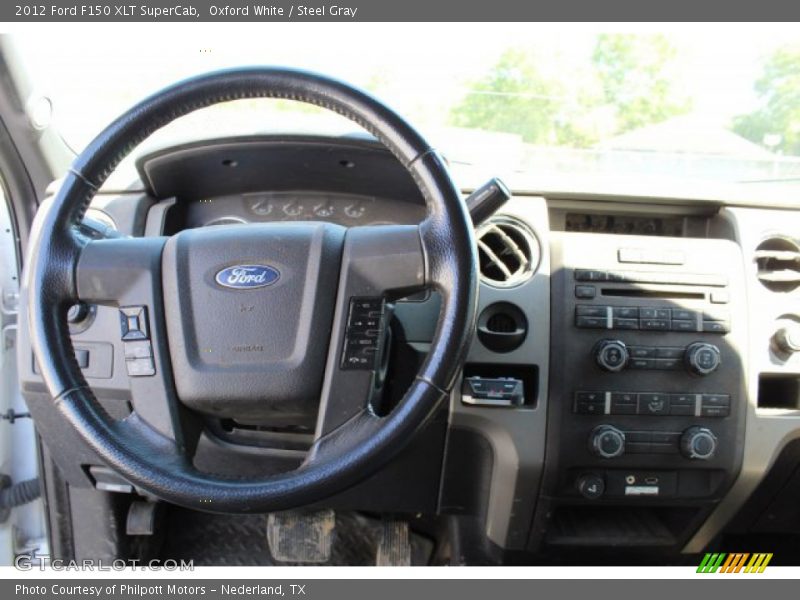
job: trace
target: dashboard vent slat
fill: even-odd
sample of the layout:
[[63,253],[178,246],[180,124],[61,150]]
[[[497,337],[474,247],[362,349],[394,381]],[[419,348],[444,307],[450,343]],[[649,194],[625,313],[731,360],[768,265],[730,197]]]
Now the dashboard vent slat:
[[520,284],[532,276],[539,264],[540,256],[538,241],[530,229],[517,220],[507,217],[492,217],[478,231],[478,248],[481,276],[485,282],[500,287],[510,287]]
[[765,240],[757,247],[754,256],[757,267],[757,277],[762,285],[774,292],[793,292],[800,284],[800,248],[792,239],[785,237],[773,237]]

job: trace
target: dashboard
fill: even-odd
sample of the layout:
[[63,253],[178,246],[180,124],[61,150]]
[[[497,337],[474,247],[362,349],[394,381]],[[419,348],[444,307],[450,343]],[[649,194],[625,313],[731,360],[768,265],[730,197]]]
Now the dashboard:
[[[463,520],[486,545],[476,545],[475,553],[527,552],[541,555],[606,547],[676,554],[700,551],[733,524],[745,530],[754,526],[747,514],[763,514],[787,499],[758,492],[772,476],[781,490],[798,475],[789,456],[800,445],[800,289],[786,272],[797,268],[800,211],[694,203],[684,198],[653,203],[636,198],[551,197],[519,192],[477,231],[482,272],[477,335],[449,401],[408,448],[383,471],[330,502],[331,506],[373,511],[450,515]],[[410,177],[380,145],[365,139],[297,136],[223,139],[168,148],[139,159],[140,187],[97,194],[89,216],[124,235],[171,235],[190,228],[282,221],[325,220],[347,226],[418,223],[425,217],[425,205]],[[195,460],[199,467],[239,476],[271,474],[300,464],[312,440],[308,429],[283,429],[228,419],[206,420]],[[125,369],[115,309],[90,306],[87,313],[70,325],[75,347],[85,358],[84,373],[108,412],[123,419],[134,410],[145,415],[159,376],[134,378]],[[23,391],[42,432],[54,445],[48,452],[72,487],[108,490],[119,484],[53,411],[26,340],[20,340]],[[388,411],[424,357],[433,333],[439,298],[433,293],[397,301],[391,311],[392,360],[383,401]]]

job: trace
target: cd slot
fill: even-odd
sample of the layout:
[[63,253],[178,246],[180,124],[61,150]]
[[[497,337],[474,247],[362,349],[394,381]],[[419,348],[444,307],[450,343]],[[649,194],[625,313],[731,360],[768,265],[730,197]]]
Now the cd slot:
[[663,290],[656,290],[636,288],[601,288],[601,296],[620,297],[666,299],[701,300],[705,300],[705,294],[698,292],[675,291]]

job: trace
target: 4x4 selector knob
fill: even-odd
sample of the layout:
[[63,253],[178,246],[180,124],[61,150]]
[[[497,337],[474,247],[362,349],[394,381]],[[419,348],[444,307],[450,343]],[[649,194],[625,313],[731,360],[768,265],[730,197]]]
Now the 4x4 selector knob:
[[707,460],[713,457],[716,451],[717,445],[717,437],[708,429],[703,427],[695,426],[685,430],[680,441],[680,450],[684,457],[694,460]]
[[800,325],[796,324],[787,324],[776,331],[772,339],[773,344],[780,352],[790,355],[800,351]]
[[619,340],[605,339],[598,342],[594,348],[594,354],[597,365],[602,369],[611,372],[618,372],[622,370],[626,367],[629,357],[629,353],[625,343]]
[[710,374],[718,368],[721,362],[720,352],[718,347],[712,344],[701,342],[696,342],[691,344],[686,348],[685,355],[685,363],[690,372],[702,376]]
[[592,430],[589,440],[589,448],[592,453],[601,458],[615,458],[622,455],[625,449],[625,434],[620,430],[610,425],[600,425]]

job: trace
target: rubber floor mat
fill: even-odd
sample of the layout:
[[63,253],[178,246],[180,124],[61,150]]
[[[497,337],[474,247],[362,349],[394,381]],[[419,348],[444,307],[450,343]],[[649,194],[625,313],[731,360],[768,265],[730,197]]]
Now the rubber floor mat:
[[[297,564],[276,561],[270,553],[266,536],[267,515],[216,515],[186,510],[173,507],[165,520],[167,530],[160,553],[161,559],[193,560],[195,566],[256,566]],[[336,513],[336,523],[329,561],[323,564],[333,566],[374,566],[383,529],[381,521],[353,513]],[[411,535],[412,564],[426,564],[432,550],[432,543],[419,536]]]

